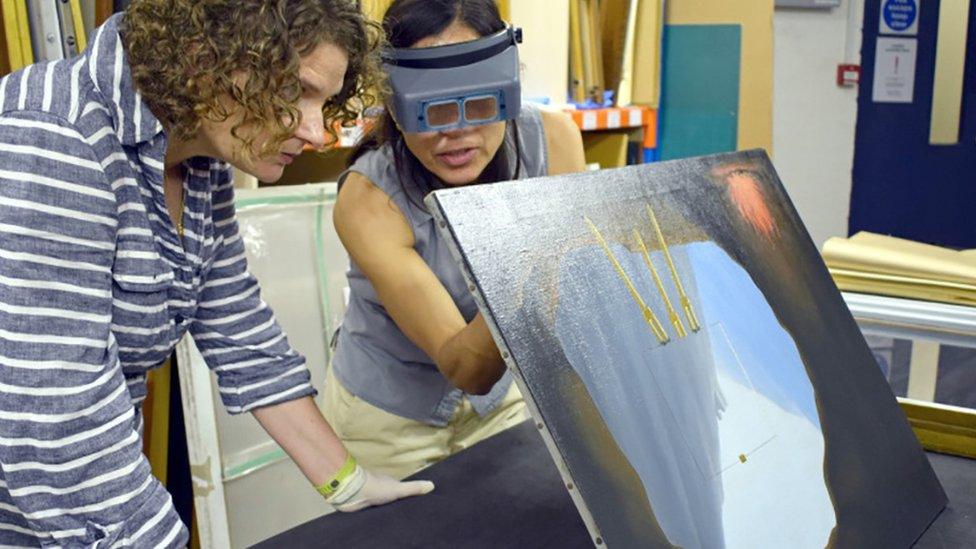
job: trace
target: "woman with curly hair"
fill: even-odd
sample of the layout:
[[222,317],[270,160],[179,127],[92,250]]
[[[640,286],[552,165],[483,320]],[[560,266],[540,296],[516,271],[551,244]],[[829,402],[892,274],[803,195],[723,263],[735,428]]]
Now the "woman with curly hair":
[[145,374],[162,363],[182,336],[189,331],[218,380],[222,401],[231,413],[251,412],[332,505],[345,512],[431,490],[431,483],[403,483],[365,471],[352,459],[316,407],[304,359],[291,348],[248,271],[234,214],[231,166],[272,182],[305,146],[321,147],[326,140],[324,119],[348,122],[376,84],[379,33],[362,15],[355,0],[134,0],[124,14],[116,15],[95,32],[89,48],[76,58],[33,65],[0,81],[0,546],[185,546],[188,536],[164,487],[153,477],[140,449],[140,404],[146,395]]
[[582,171],[584,160],[581,132],[567,115],[520,104],[519,67],[516,50],[520,34],[501,19],[494,0],[395,0],[386,12],[383,24],[391,47],[383,57],[392,91],[380,129],[355,152],[349,170],[342,176],[334,216],[335,227],[353,262],[349,273],[350,299],[326,383],[323,411],[345,444],[367,467],[401,478],[528,418],[526,406],[512,380],[462,274],[422,200],[431,190]]

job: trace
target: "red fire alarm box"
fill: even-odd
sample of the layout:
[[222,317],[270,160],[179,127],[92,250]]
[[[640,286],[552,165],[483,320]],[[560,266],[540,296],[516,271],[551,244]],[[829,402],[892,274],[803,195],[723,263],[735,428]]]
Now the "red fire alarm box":
[[853,64],[839,64],[837,68],[837,85],[843,87],[850,87],[855,86],[859,83],[860,71],[860,66]]

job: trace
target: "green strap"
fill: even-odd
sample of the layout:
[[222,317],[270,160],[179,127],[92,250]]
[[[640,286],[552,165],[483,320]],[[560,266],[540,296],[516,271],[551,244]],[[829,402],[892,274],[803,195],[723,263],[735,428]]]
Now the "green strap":
[[327,498],[336,493],[344,481],[352,475],[356,471],[357,464],[353,456],[349,454],[344,464],[334,476],[323,484],[315,488],[323,497]]
[[226,483],[248,475],[253,472],[288,458],[287,454],[278,447],[245,462],[226,468],[223,472],[223,481]]

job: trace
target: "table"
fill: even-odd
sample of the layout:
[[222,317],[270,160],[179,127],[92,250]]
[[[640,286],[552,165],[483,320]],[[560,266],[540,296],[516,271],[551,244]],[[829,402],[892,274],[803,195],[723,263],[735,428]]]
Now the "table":
[[[432,548],[443,547],[488,548],[511,547],[593,548],[590,537],[533,423],[527,421],[478,444],[422,471],[415,477],[434,481],[437,489],[429,495],[351,514],[333,514],[321,517],[258,544],[257,549],[315,547],[368,548],[415,547]],[[916,545],[920,549],[948,549],[976,545],[976,461],[929,452],[929,458],[950,499],[949,506],[928,529]]]

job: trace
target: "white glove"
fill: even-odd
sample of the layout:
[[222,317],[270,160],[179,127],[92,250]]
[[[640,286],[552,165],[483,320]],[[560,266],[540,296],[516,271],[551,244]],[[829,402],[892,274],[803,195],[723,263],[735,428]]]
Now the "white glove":
[[381,505],[403,498],[427,494],[434,489],[434,484],[429,481],[399,481],[386,475],[370,472],[357,464],[355,470],[339,490],[325,500],[341,512],[354,512],[367,507]]

